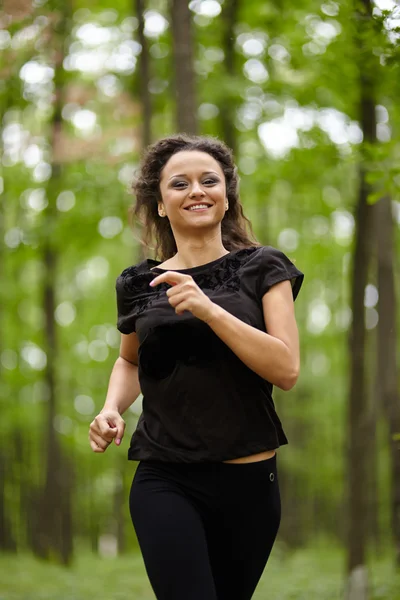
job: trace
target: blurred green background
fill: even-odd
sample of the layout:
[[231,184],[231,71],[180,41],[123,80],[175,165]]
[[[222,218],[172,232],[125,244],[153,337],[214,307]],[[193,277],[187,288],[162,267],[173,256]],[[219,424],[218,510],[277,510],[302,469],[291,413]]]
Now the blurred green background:
[[126,414],[127,432],[121,448],[111,447],[104,456],[91,453],[87,427],[102,406],[120,339],[116,328],[115,279],[124,268],[153,253],[140,247],[140,225],[129,226],[129,187],[144,147],[151,141],[178,131],[216,135],[233,147],[240,175],[242,203],[260,242],[281,248],[307,276],[295,308],[301,337],[302,369],[298,383],[289,394],[275,390],[275,400],[291,444],[279,453],[283,518],[278,540],[255,597],[259,600],[400,599],[400,450],[399,347],[400,166],[400,7],[391,0],[318,1],[314,0],[169,0],[86,0],[4,0],[0,15],[1,172],[0,177],[0,443],[0,600],[153,599],[128,513],[127,496],[136,464],[125,459],[130,436],[140,413],[140,398]]

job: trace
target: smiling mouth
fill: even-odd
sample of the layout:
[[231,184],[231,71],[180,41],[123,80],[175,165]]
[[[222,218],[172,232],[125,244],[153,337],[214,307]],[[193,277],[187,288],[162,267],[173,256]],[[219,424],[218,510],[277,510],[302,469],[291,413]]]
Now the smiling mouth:
[[199,211],[203,211],[208,209],[209,207],[210,209],[210,205],[203,203],[199,203],[199,204],[188,206],[190,207],[185,208],[185,210],[193,212]]

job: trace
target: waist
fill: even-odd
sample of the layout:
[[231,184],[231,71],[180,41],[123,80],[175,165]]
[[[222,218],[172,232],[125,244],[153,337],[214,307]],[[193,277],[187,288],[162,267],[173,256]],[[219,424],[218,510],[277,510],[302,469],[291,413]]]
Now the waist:
[[245,463],[258,462],[272,458],[276,454],[276,450],[268,450],[266,451],[234,459],[222,461],[222,462],[227,463]]

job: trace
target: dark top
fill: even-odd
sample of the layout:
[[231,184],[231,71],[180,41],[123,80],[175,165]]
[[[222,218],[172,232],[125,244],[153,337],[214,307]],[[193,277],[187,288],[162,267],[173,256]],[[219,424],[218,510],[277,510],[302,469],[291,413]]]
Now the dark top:
[[[155,268],[160,262],[148,259],[137,265],[125,269],[117,280],[118,330],[125,334],[136,331],[139,341],[139,380],[143,397],[143,411],[131,440],[128,456],[131,460],[155,460],[173,462],[223,461],[277,448],[287,441],[272,400],[272,385],[247,367],[213,331],[209,326],[188,312],[178,316],[169,304],[165,291],[171,286],[163,283],[153,288],[149,287],[150,280],[167,269]],[[250,247],[235,251],[207,264],[178,271],[191,275],[196,283],[211,300],[246,323],[262,331],[266,331],[262,307],[262,297],[275,284],[284,280],[291,280],[294,300],[300,289],[304,276],[283,253],[271,247]]]

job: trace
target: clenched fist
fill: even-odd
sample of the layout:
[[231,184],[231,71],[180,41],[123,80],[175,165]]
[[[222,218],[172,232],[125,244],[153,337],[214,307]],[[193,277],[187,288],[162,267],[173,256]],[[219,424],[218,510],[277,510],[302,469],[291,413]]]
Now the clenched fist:
[[119,446],[123,438],[125,427],[125,423],[118,411],[109,409],[105,409],[98,414],[90,425],[89,432],[89,440],[92,450],[97,453],[103,453],[114,440],[116,445]]

